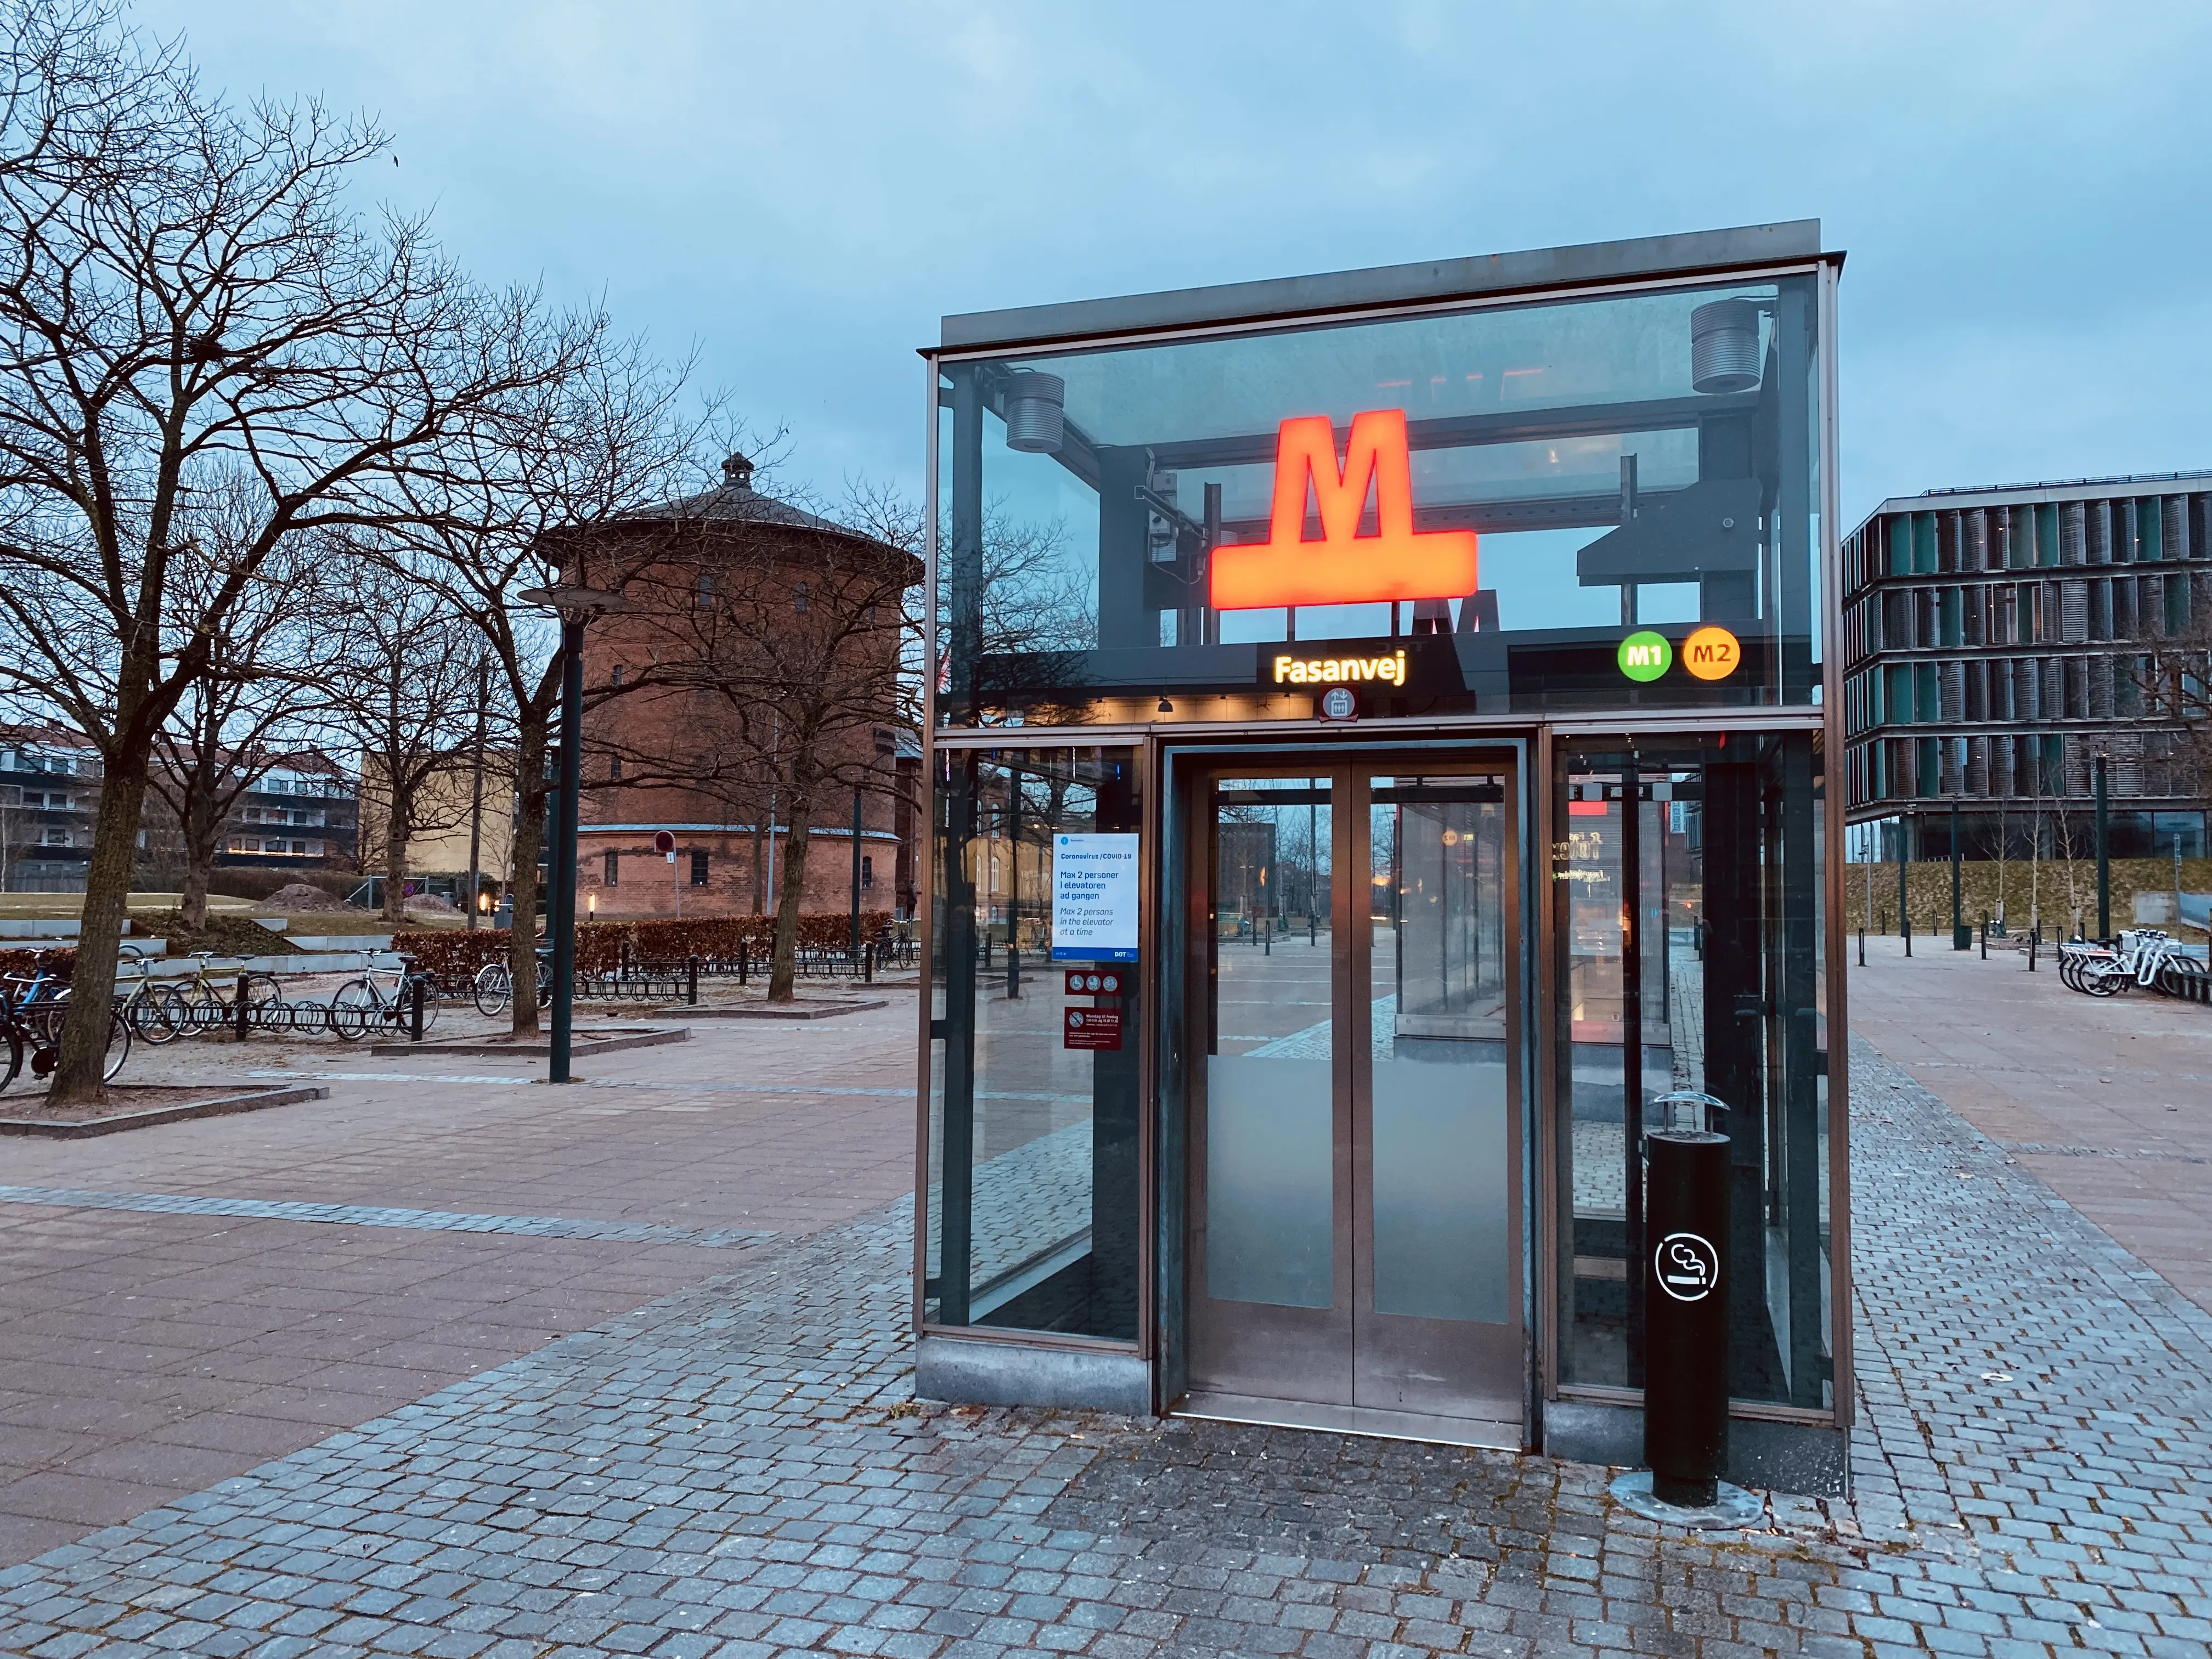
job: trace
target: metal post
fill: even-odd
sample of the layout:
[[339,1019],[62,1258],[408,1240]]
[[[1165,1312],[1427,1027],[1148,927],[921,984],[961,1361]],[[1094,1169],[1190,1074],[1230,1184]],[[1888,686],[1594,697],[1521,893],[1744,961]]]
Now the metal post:
[[2094,766],[2098,909],[2098,937],[2100,940],[2111,939],[2107,757],[2100,751],[2094,757]]
[[690,954],[686,960],[687,982],[686,1000],[688,1006],[697,1006],[698,998],[699,959],[696,954]]
[[742,939],[738,941],[737,963],[738,969],[738,982],[741,988],[747,984],[748,972],[748,949],[746,941]]
[[1865,946],[1866,929],[1863,922],[1858,933],[1857,965],[1863,968],[1865,964]]
[[489,657],[480,657],[477,688],[477,705],[472,772],[472,784],[469,863],[469,884],[465,901],[465,931],[474,931],[477,925],[481,872],[481,831],[484,772],[487,706],[489,699]]
[[235,1041],[241,1044],[246,1040],[249,1023],[249,1011],[247,997],[248,976],[242,969],[238,979],[236,988],[235,1024]]
[[[860,949],[862,809],[862,792],[857,788],[854,791],[852,823],[850,947],[856,957]],[[1016,881],[1018,892],[1018,843],[1016,845]]]
[[562,1084],[570,1082],[575,947],[576,868],[580,776],[583,617],[562,618],[562,673],[560,766],[556,850],[552,870],[552,994],[549,1083]]
[[1901,812],[1898,820],[1898,884],[1899,908],[1900,933],[1905,942],[1905,954],[1911,956],[1911,931],[1909,916],[1907,868],[1909,819]]
[[420,973],[410,975],[407,981],[410,1003],[409,1016],[409,1037],[410,1042],[420,1042],[424,1037],[424,983]]
[[876,957],[876,943],[872,939],[862,946],[863,983],[872,984]]
[[1952,922],[1953,948],[1956,951],[1969,948],[1972,936],[1964,933],[1961,910],[1961,886],[1962,872],[1959,801],[1955,796],[1951,803],[1950,821],[1950,854],[1952,890]]
[[1627,1319],[1627,1386],[1637,1389],[1645,1385],[1644,1222],[1642,1073],[1640,785],[1638,766],[1632,757],[1621,771],[1621,816],[1619,838],[1621,957],[1621,1061],[1623,1068],[1623,1105]]

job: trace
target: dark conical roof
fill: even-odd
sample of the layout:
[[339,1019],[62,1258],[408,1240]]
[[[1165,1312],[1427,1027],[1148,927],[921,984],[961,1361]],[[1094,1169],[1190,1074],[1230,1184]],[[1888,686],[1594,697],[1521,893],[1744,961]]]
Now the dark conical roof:
[[673,521],[713,525],[771,525],[862,541],[872,539],[854,531],[755,490],[752,482],[754,468],[750,459],[740,453],[729,456],[723,463],[723,481],[720,485],[696,494],[635,510],[623,516],[635,523]]

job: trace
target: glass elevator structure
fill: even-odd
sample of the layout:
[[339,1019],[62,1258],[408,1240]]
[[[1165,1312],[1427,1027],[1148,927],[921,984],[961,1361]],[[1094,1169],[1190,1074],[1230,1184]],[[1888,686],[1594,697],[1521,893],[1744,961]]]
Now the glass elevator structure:
[[933,1398],[1196,1415],[1638,1462],[1643,1370],[1643,1140],[1657,1096],[1687,1086],[1723,1099],[1734,1168],[1726,1295],[1735,1479],[1804,1492],[1841,1491],[1851,1407],[1841,912],[1842,805],[1826,763],[1838,749],[1833,325],[1841,259],[1807,222],[951,317],[926,358],[932,495],[927,648],[928,844],[914,1291],[919,1393]]

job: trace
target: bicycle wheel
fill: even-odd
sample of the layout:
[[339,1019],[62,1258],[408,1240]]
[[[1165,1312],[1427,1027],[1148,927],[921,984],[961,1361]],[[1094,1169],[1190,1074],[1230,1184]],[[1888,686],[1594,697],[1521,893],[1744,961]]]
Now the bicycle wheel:
[[21,1072],[25,1055],[25,1039],[22,1029],[10,1018],[0,1025],[0,1069],[4,1069],[4,1075],[0,1075],[0,1091],[4,1091]]
[[434,981],[427,976],[420,976],[404,986],[397,1008],[397,1016],[401,1030],[412,1036],[412,1015],[409,1000],[415,986],[419,985],[422,1003],[422,1030],[426,1038],[435,1025],[442,1000]]
[[507,965],[492,962],[481,969],[476,976],[473,986],[473,1001],[479,1013],[488,1018],[495,1018],[507,1010],[512,999],[512,980]]
[[139,1039],[158,1047],[173,1040],[183,1028],[182,1002],[173,987],[141,987],[125,1005],[127,1014]]
[[342,1041],[355,1042],[366,1034],[381,1010],[367,979],[357,979],[343,984],[333,994],[327,1019],[330,1030]]
[[102,1082],[112,1081],[118,1073],[128,1059],[132,1043],[132,1028],[122,1008],[118,1006],[111,1010],[106,1054],[102,1072]]

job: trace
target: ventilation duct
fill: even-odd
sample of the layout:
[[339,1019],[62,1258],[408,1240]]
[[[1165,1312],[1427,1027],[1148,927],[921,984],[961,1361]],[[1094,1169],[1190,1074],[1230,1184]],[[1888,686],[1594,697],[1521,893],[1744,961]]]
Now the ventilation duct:
[[1062,447],[1065,384],[1063,378],[1047,373],[1024,370],[1009,374],[1005,384],[1005,416],[1007,447],[1020,453],[1056,453]]
[[1697,307],[1692,313],[1692,371],[1693,389],[1701,394],[1736,393],[1755,388],[1760,382],[1759,307],[1754,301],[1735,299],[1710,302]]

